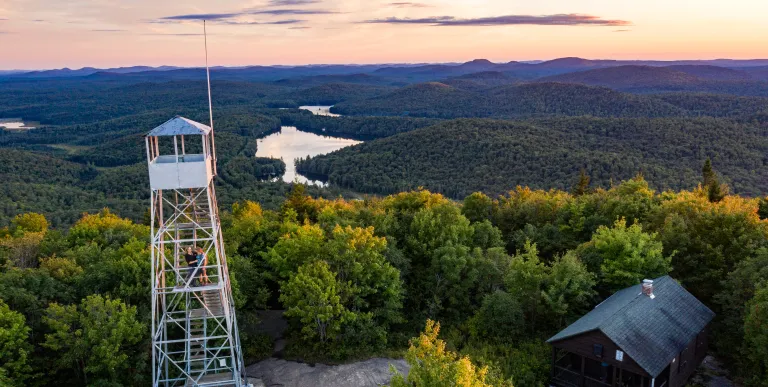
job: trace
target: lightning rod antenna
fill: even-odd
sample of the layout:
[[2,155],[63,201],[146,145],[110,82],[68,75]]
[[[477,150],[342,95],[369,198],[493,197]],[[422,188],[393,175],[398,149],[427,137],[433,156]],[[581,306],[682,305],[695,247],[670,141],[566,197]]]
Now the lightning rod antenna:
[[205,57],[206,72],[207,84],[208,95],[209,109],[209,115],[211,131],[211,150],[213,161],[213,174],[216,175],[217,173],[217,167],[214,137],[214,125],[212,111],[212,102],[211,91],[210,74],[208,62],[207,37],[206,22],[207,21],[203,20],[204,26]]

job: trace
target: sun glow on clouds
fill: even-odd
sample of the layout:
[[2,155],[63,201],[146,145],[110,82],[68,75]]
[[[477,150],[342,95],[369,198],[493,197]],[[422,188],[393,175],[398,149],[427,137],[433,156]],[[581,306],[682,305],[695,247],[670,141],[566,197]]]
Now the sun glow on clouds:
[[649,58],[670,59],[726,57],[768,57],[768,46],[761,41],[768,33],[768,24],[759,16],[768,13],[768,1],[734,0],[726,3],[714,0],[699,0],[694,8],[680,2],[649,0],[638,2],[555,0],[514,4],[506,0],[422,0],[414,2],[378,0],[237,0],[166,2],[151,0],[114,1],[110,0],[5,0],[0,7],[0,45],[12,48],[4,53],[3,68],[35,68],[133,65],[200,65],[201,20],[208,20],[212,63],[219,65],[335,63],[373,63],[462,61],[479,58],[501,61],[577,56],[595,58]]

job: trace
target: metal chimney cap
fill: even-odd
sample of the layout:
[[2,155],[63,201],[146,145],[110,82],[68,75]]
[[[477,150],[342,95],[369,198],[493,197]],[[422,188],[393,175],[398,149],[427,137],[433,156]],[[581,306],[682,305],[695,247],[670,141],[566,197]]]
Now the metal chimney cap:
[[653,284],[654,281],[649,279],[644,279],[643,282],[645,284]]

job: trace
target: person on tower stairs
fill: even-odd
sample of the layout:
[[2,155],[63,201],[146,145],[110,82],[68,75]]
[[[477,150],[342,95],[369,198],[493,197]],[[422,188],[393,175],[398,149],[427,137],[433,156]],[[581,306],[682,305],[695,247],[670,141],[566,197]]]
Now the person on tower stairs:
[[197,286],[198,282],[197,279],[193,278],[194,275],[199,265],[198,254],[191,245],[186,250],[184,257],[188,267],[189,268],[185,279],[185,283],[192,287]]
[[197,247],[197,254],[196,258],[198,262],[198,267],[201,267],[201,271],[200,280],[203,284],[210,284],[210,280],[209,280],[205,266],[207,266],[207,257],[202,247]]

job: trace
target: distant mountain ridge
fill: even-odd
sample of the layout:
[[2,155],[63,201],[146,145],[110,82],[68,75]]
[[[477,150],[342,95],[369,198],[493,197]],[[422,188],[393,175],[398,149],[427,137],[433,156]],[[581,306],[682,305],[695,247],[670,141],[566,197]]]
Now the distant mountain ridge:
[[[578,71],[630,65],[659,67],[678,66],[714,66],[733,69],[747,69],[768,66],[768,59],[736,60],[726,59],[704,60],[680,60],[670,61],[648,60],[596,60],[573,57],[567,57],[544,61],[495,63],[485,59],[477,59],[464,63],[438,63],[426,64],[320,65],[286,66],[264,66],[212,67],[218,74],[228,79],[255,78],[263,80],[275,80],[302,76],[363,73],[369,73],[376,76],[411,79],[415,82],[458,76],[477,72],[492,71],[508,73],[520,78],[531,79]],[[96,75],[100,77],[134,76],[151,78],[156,77],[168,77],[172,79],[188,79],[200,77],[200,68],[185,68],[173,66],[133,66],[129,67],[107,68],[86,67],[79,69],[66,68],[23,72],[0,71],[0,78],[58,78],[92,76]]]
[[28,78],[46,78],[69,77],[80,77],[92,75],[98,73],[126,74],[150,71],[170,71],[182,68],[173,66],[161,66],[157,67],[145,66],[132,66],[128,67],[123,67],[102,69],[91,67],[86,67],[79,69],[73,69],[67,68],[46,70],[23,72],[15,72],[9,76],[15,77]]

